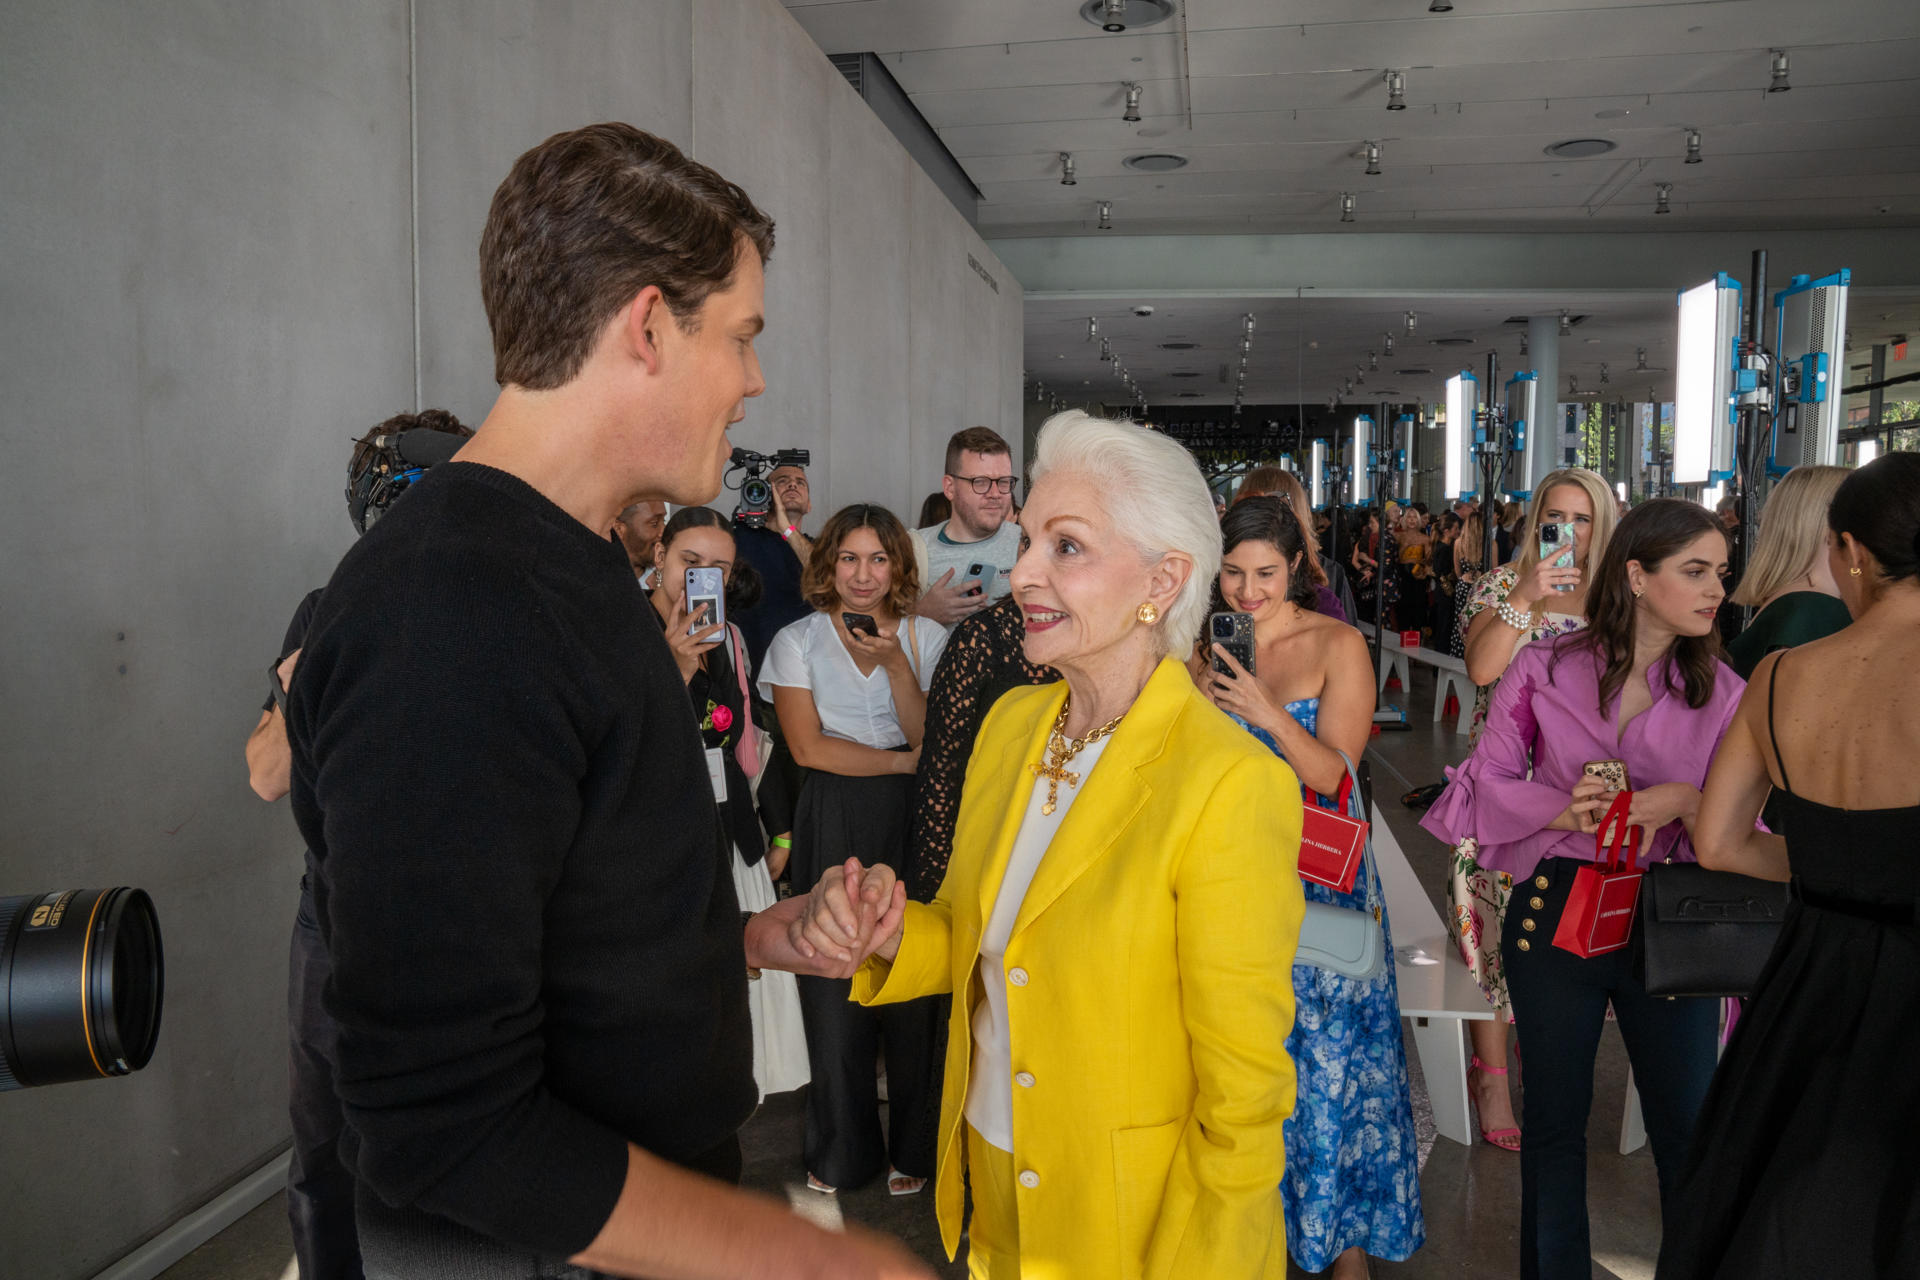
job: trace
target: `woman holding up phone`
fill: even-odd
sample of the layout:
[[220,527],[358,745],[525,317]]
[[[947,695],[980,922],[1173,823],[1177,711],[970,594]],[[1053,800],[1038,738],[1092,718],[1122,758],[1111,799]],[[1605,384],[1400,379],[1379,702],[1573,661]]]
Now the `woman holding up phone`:
[[1503,931],[1502,960],[1526,1057],[1520,1273],[1525,1280],[1586,1280],[1592,1268],[1586,1201],[1586,1144],[1597,1045],[1611,1003],[1632,1064],[1657,1168],[1665,1221],[1675,1222],[1673,1193],[1716,1062],[1717,999],[1652,997],[1634,973],[1627,948],[1585,958],[1553,944],[1577,872],[1596,856],[1595,826],[1614,798],[1598,774],[1623,772],[1633,787],[1625,818],[1643,832],[1639,861],[1693,861],[1692,833],[1708,766],[1732,722],[1744,685],[1722,660],[1714,619],[1724,598],[1727,540],[1710,512],[1682,499],[1658,499],[1637,507],[1622,520],[1592,574],[1586,630],[1530,645],[1511,662],[1475,748],[1421,824],[1443,840],[1477,839],[1480,865],[1510,878],[1517,889]]
[[[1298,1074],[1297,1100],[1285,1127],[1286,1170],[1282,1185],[1288,1247],[1301,1268],[1346,1280],[1367,1275],[1366,1255],[1402,1262],[1424,1243],[1416,1138],[1394,967],[1365,982],[1310,965],[1293,966],[1296,1016],[1287,1047]],[[1253,672],[1217,643],[1201,678],[1206,695],[1291,766],[1306,788],[1332,798],[1368,743],[1375,698],[1368,648],[1358,630],[1314,612],[1317,593],[1308,571],[1306,537],[1291,508],[1275,496],[1238,502],[1221,522],[1224,553],[1215,606],[1253,618]],[[1303,885],[1306,901],[1365,909],[1366,885],[1346,894],[1309,882]],[[1380,923],[1391,955],[1390,928],[1383,914]]]
[[[791,872],[795,885],[815,885],[825,871],[855,857],[865,866],[903,867],[909,824],[909,802],[924,732],[926,695],[948,634],[938,623],[910,613],[919,595],[915,560],[905,527],[884,507],[860,503],[835,513],[816,537],[802,579],[802,595],[817,611],[779,631],[768,650],[758,686],[774,704],[785,740],[806,775],[793,822]],[[859,1185],[887,1167],[889,1192],[904,1196],[919,1191],[933,1172],[937,1104],[933,1056],[937,1009],[928,999],[870,1010],[849,1003],[850,981],[802,976],[798,980],[813,1075],[806,1108],[805,1153],[809,1187],[824,1194]],[[882,1137],[874,1061],[884,1039],[891,1123]]]
[[[775,905],[767,842],[755,812],[751,781],[761,767],[759,731],[754,723],[749,662],[743,636],[723,615],[757,603],[761,584],[751,565],[738,558],[729,520],[709,507],[690,507],[677,510],[654,546],[650,602],[685,682],[708,758],[716,802],[731,843],[734,887],[742,910],[757,912]],[[808,1082],[808,1057],[795,979],[791,974],[768,972],[749,985],[749,1005],[754,1035],[754,1074],[761,1096],[796,1089]],[[705,627],[691,613],[722,619]]]
[[[1601,563],[1617,520],[1614,494],[1601,475],[1579,467],[1550,472],[1537,487],[1518,560],[1483,573],[1469,594],[1456,625],[1465,637],[1463,651],[1469,677],[1478,686],[1468,747],[1477,744],[1495,689],[1514,658],[1529,644],[1585,628],[1590,566]],[[1506,1081],[1511,1008],[1501,954],[1502,921],[1512,895],[1512,877],[1479,865],[1476,833],[1466,832],[1455,845],[1449,882],[1449,933],[1496,1012],[1494,1019],[1469,1023],[1472,1043],[1471,1085],[1483,1140],[1504,1150],[1519,1151],[1521,1142]],[[1479,561],[1484,531],[1477,516],[1471,520],[1473,542],[1468,560]],[[1574,550],[1573,564],[1559,565],[1569,532]],[[1553,525],[1557,531],[1551,547],[1543,541],[1541,529]]]

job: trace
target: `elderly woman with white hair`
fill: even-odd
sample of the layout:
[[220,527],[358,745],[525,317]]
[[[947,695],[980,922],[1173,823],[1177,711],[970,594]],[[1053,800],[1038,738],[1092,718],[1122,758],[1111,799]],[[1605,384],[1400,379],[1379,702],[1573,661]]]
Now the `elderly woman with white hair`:
[[1283,1126],[1294,1102],[1295,1075],[1284,1045],[1294,1016],[1291,968],[1304,902],[1295,866],[1301,822],[1301,788],[1292,770],[1207,702],[1181,664],[1208,603],[1222,548],[1208,490],[1190,455],[1162,434],[1076,412],[1055,416],[1041,431],[1012,589],[1024,613],[1026,658],[1061,671],[1063,682],[1007,692],[987,716],[968,771],[948,873],[934,903],[907,903],[887,868],[849,865],[823,879],[792,935],[795,949],[856,964],[854,997],[872,1004],[954,993],[939,1139],[936,1209],[949,1257],[958,1250],[965,1174],[973,1187],[969,1266],[973,1277],[1284,1277]]

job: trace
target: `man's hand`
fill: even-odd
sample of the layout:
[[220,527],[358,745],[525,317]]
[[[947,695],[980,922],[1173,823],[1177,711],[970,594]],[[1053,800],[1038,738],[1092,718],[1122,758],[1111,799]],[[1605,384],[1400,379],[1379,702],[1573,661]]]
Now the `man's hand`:
[[804,901],[804,910],[789,923],[788,940],[794,951],[811,964],[836,963],[845,970],[827,976],[849,977],[877,950],[890,959],[897,950],[897,940],[905,909],[905,886],[898,882],[892,869],[882,864],[867,869],[851,857],[841,867],[828,869]]
[[961,584],[953,584],[955,570],[949,569],[922,597],[917,607],[917,612],[949,628],[992,603],[974,580],[968,579]]
[[777,522],[777,528],[803,566],[808,562],[812,548],[812,539],[799,531],[797,519],[791,517],[777,487],[772,490],[773,496],[773,513]]

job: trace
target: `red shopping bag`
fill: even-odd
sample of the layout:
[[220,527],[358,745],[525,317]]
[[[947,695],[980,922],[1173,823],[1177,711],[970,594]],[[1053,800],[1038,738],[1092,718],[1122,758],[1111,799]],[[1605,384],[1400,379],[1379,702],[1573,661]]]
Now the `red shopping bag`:
[[1298,858],[1298,873],[1304,879],[1346,893],[1352,892],[1363,856],[1369,829],[1369,822],[1348,816],[1354,779],[1350,772],[1343,778],[1337,798],[1338,812],[1319,806],[1315,792],[1305,792],[1301,843]]
[[1596,862],[1579,867],[1553,939],[1554,945],[1587,959],[1627,947],[1636,912],[1637,899],[1643,872],[1634,866],[1641,848],[1641,829],[1626,822],[1632,792],[1624,791],[1617,795],[1596,832]]
[[1418,630],[1404,630],[1399,633],[1399,642],[1403,648],[1417,648],[1421,646],[1422,632]]

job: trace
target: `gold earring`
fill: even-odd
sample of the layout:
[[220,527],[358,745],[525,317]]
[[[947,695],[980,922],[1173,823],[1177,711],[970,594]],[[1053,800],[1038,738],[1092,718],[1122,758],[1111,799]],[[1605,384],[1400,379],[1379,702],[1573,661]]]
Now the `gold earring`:
[[1632,595],[1637,599],[1643,596],[1645,588],[1637,587],[1632,589]]
[[1150,626],[1156,624],[1159,619],[1159,611],[1152,601],[1141,603],[1136,612],[1136,616],[1141,623]]
[[1860,577],[1862,572],[1860,568],[1856,566],[1849,567],[1849,575],[1856,578]]

